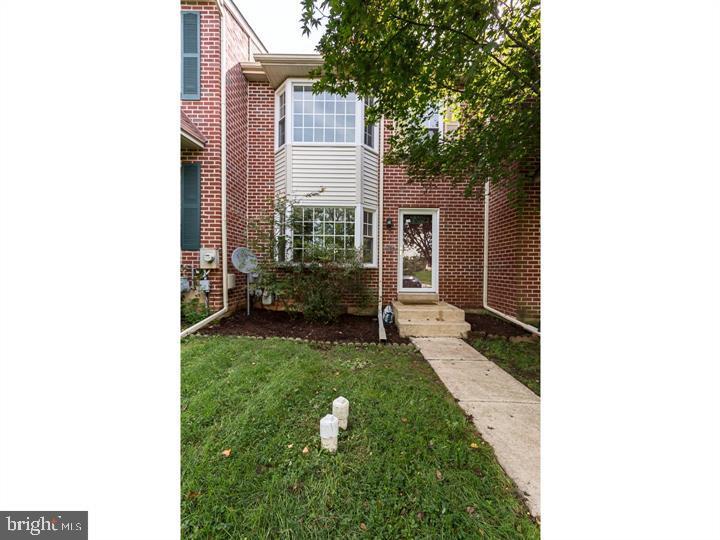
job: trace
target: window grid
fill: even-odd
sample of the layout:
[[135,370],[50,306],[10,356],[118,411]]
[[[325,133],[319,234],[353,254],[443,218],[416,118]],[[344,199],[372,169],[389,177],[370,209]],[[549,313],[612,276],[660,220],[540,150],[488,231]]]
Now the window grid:
[[363,213],[363,262],[367,264],[372,264],[374,256],[373,212],[365,211]]
[[338,207],[302,207],[295,209],[293,223],[292,240],[293,260],[303,262],[306,249],[311,246],[322,247],[333,250],[335,258],[340,253],[344,259],[355,250],[355,209]]
[[285,142],[286,135],[285,124],[286,109],[285,98],[285,92],[282,92],[279,96],[279,104],[278,137],[278,147],[282,146]]
[[355,143],[356,98],[354,94],[350,94],[346,97],[323,92],[319,94],[313,94],[311,85],[293,85],[293,142]]

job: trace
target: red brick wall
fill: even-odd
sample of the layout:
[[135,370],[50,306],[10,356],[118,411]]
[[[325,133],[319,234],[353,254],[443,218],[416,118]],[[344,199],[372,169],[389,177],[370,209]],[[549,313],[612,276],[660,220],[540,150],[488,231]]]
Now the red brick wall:
[[[182,163],[197,162],[201,163],[201,247],[214,248],[221,252],[222,245],[221,114],[221,28],[220,15],[214,1],[190,1],[182,3],[182,10],[200,11],[201,30],[201,100],[183,100],[181,104],[182,109],[209,141],[203,150],[181,150]],[[248,37],[233,16],[226,12],[225,17],[226,41],[226,165],[227,197],[227,254],[229,271],[236,273],[236,288],[229,291],[229,302],[231,309],[245,300],[244,276],[235,272],[229,260],[233,248],[245,245],[246,238],[247,136],[247,82],[241,71],[240,62],[248,60]],[[216,311],[222,307],[222,268],[210,271],[211,290],[209,299],[211,310]],[[199,267],[199,251],[182,251],[181,265]]]
[[[201,246],[221,250],[221,138],[220,37],[220,15],[214,2],[183,2],[182,10],[200,11],[201,100],[182,100],[182,109],[208,140],[204,150],[181,150],[181,159],[182,163],[197,162],[201,163]],[[220,270],[211,270],[209,277],[211,281],[210,306],[213,311],[222,308],[222,275]],[[183,251],[181,259],[183,265],[199,267],[199,251]]]
[[226,13],[226,108],[227,196],[227,256],[228,271],[236,275],[236,287],[229,290],[229,304],[231,309],[245,303],[246,277],[234,269],[230,259],[232,253],[235,248],[247,245],[247,219],[246,210],[247,206],[248,136],[248,83],[242,72],[240,62],[248,62],[248,47],[249,37],[243,30],[233,16]]
[[[438,208],[440,216],[439,229],[439,299],[460,307],[482,307],[483,238],[484,212],[482,200],[478,198],[464,198],[462,185],[455,185],[445,180],[437,180],[431,185],[409,184],[407,175],[402,167],[385,165],[384,170],[383,224],[390,217],[393,222],[392,230],[383,225],[382,257],[383,261],[383,304],[397,298],[398,257],[398,213],[400,208]],[[391,121],[386,121],[384,143],[387,152],[392,126]]]
[[[248,244],[252,247],[260,234],[259,225],[267,219],[273,211],[274,183],[274,90],[268,83],[254,82],[248,82],[248,148],[249,164],[247,176],[247,194]],[[262,252],[257,254],[262,257]]]
[[490,192],[488,271],[488,305],[506,314],[531,323],[537,323],[540,318],[540,184],[539,180],[528,185],[526,198],[521,206],[512,203],[508,197],[507,188],[501,185],[492,186]]

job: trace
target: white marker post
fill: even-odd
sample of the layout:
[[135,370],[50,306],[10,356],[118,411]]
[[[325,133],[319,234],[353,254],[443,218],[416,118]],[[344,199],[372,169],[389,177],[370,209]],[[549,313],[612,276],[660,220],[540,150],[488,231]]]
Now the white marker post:
[[338,418],[331,414],[329,414],[321,419],[320,424],[321,447],[326,450],[333,453],[337,451],[338,431]]
[[347,429],[347,426],[349,414],[349,402],[345,397],[340,396],[333,401],[332,407],[333,415],[338,418],[339,427],[344,430]]

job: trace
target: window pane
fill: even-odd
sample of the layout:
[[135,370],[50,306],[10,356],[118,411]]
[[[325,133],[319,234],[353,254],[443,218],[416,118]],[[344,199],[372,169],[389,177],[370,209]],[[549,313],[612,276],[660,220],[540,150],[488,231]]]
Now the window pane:
[[278,145],[281,146],[285,143],[285,118],[283,118],[279,121],[278,126]]
[[302,133],[303,132],[302,128],[297,128],[297,127],[293,129],[294,134],[293,139],[297,142],[303,142]]
[[[344,97],[324,92],[318,95],[312,94],[310,85],[294,85],[293,96],[293,117],[294,127],[303,127],[302,133],[293,130],[294,139],[303,142],[326,142],[330,143],[345,142],[355,142],[354,134],[349,135],[346,129],[355,127],[355,120],[356,98],[354,94]],[[328,128],[338,128],[346,128],[341,132]],[[304,128],[313,128],[311,133]]]
[[363,263],[373,263],[373,237],[363,238]]
[[354,129],[347,129],[345,135],[345,142],[354,142],[355,140],[355,133]]

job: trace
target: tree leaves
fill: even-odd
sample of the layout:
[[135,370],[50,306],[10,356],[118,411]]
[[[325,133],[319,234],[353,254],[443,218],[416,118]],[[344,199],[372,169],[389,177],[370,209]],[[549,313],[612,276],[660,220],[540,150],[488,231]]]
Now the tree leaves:
[[[321,18],[327,25],[318,47],[325,60],[315,90],[376,97],[376,102],[369,112],[369,121],[376,121],[381,114],[395,121],[386,163],[405,165],[411,180],[430,183],[439,176],[464,183],[466,195],[477,194],[484,181],[506,182],[510,188],[521,192],[538,171],[540,138],[540,0],[481,0],[469,3],[462,0],[388,1],[360,1],[338,2],[303,0],[302,28],[314,27]],[[443,137],[429,137],[422,123],[430,108],[439,105],[452,107],[460,103],[459,128]]]

